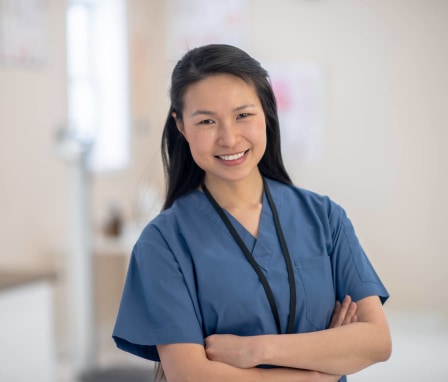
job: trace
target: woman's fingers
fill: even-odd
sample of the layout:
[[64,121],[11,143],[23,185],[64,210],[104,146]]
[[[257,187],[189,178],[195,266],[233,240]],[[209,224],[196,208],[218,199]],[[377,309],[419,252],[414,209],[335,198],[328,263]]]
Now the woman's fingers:
[[347,309],[345,317],[343,321],[342,325],[345,325],[351,323],[354,316],[356,315],[357,307],[356,303],[352,301],[350,301],[350,302]]
[[336,302],[333,314],[331,319],[330,326],[328,327],[332,328],[335,327],[338,319],[341,308],[341,303],[338,301],[336,301]]
[[357,322],[357,318],[356,314],[357,310],[357,306],[355,302],[352,301],[350,296],[347,295],[343,300],[342,304],[338,301],[336,302],[334,312],[331,320],[330,327],[331,328],[337,327],[345,325],[352,323]]

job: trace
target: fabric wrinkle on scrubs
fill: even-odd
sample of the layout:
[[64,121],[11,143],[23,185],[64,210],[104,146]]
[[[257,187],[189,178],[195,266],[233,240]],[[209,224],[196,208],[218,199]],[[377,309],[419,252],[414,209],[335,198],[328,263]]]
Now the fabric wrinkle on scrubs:
[[[257,335],[277,333],[275,321],[261,282],[221,219],[203,193],[197,190],[177,200],[170,209],[163,212],[145,227],[133,250],[113,337],[118,347],[139,356],[159,362],[156,345],[172,343],[193,343],[204,344],[204,337],[213,334]],[[342,300],[346,294],[356,301],[368,296],[377,295],[384,304],[389,295],[365,254],[343,209],[327,197],[266,178],[276,206],[294,267],[297,293],[295,332],[300,333],[322,330],[328,327],[336,300]],[[236,219],[226,212],[232,223],[266,275],[277,304],[283,331],[286,327],[289,311],[289,287],[286,267],[269,204],[264,195],[258,238],[253,237]]]

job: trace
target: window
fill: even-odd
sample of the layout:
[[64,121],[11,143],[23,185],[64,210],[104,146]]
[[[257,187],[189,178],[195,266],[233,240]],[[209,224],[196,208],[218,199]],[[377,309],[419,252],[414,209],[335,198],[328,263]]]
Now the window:
[[117,170],[126,166],[129,161],[129,99],[126,0],[68,0],[67,15],[67,60],[68,82],[68,118],[70,131],[85,140],[92,141],[92,147],[88,159],[89,168],[94,171],[104,171]]

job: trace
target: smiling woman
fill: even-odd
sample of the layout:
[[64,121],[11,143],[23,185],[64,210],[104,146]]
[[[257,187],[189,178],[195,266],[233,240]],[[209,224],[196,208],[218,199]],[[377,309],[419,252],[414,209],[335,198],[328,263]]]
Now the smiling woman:
[[163,132],[162,149],[168,187],[163,211],[145,227],[133,250],[122,300],[113,336],[119,348],[162,364],[168,381],[346,381],[345,374],[353,373],[374,363],[388,359],[391,349],[390,334],[382,306],[389,294],[372,267],[355,234],[353,226],[342,208],[327,197],[294,186],[283,165],[276,104],[266,71],[244,51],[228,45],[210,45],[191,50],[177,64],[172,74],[171,105]]
[[259,180],[258,165],[265,151],[266,143],[266,123],[261,103],[253,86],[240,78],[230,74],[218,74],[209,77],[190,86],[184,96],[183,119],[177,118],[176,112],[173,112],[177,127],[188,143],[195,163],[205,172],[205,183],[225,184],[229,181],[247,180],[250,175],[255,181]]

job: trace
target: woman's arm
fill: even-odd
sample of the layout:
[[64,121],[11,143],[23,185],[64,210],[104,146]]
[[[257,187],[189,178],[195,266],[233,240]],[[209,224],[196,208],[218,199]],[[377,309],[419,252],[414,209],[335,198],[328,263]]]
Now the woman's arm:
[[313,371],[288,368],[274,368],[270,369],[252,368],[241,369],[221,362],[213,361],[207,359],[204,347],[198,344],[184,343],[186,344],[178,344],[158,345],[157,347],[164,371],[168,382],[181,382],[186,381],[203,382],[226,382],[230,381],[235,382],[272,382],[336,382],[341,377]]
[[[168,382],[174,382],[190,380],[199,381],[243,381],[253,381],[298,382],[302,381],[317,382],[336,382],[340,376],[315,371],[292,368],[259,369],[245,365],[234,365],[230,362],[213,361],[208,353],[214,348],[209,346],[207,351],[199,344],[171,344],[169,345],[161,345],[157,347]],[[342,304],[336,303],[330,326],[335,327],[349,324],[357,321],[357,306],[348,296]],[[223,340],[230,339],[230,346],[235,345],[233,341],[251,337],[223,336],[214,336],[214,338]],[[232,349],[233,355],[238,354],[240,363],[246,355],[244,347],[239,354]],[[223,342],[217,341],[218,349]],[[206,343],[210,341],[211,337],[206,338]]]
[[287,367],[313,370],[336,375],[351,374],[377,362],[384,361],[390,357],[391,349],[391,338],[386,318],[379,297],[371,296],[356,302],[357,309],[355,318],[350,325],[332,323],[333,326],[326,330],[315,332],[299,334],[269,335],[246,337],[219,335],[210,336],[206,340],[207,355],[210,359],[241,367],[250,367],[260,364],[268,364]]

